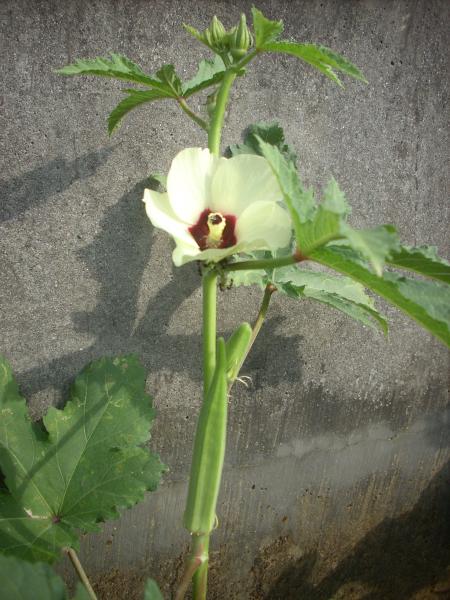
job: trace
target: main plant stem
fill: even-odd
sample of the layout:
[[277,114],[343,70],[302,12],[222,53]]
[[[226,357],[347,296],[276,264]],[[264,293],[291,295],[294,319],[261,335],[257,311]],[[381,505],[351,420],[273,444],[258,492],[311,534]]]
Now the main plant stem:
[[84,586],[91,600],[97,600],[97,597],[92,587],[85,571],[80,561],[76,552],[71,548],[67,548],[67,553],[78,576],[80,580]]
[[[217,274],[212,271],[203,276],[203,397],[205,398],[212,379],[216,362],[216,310]],[[219,157],[221,136],[227,102],[231,88],[236,76],[234,72],[228,71],[223,78],[216,102],[216,107],[210,125],[208,133],[208,144],[210,152]],[[209,532],[201,535],[202,559],[193,574],[193,600],[206,600],[208,567]],[[195,546],[199,543],[198,536],[194,535],[192,557],[196,555]]]
[[226,106],[232,85],[236,77],[236,73],[232,71],[227,71],[223,78],[216,102],[216,107],[210,125],[208,135],[208,142],[209,150],[214,154],[218,156],[220,152],[221,135],[225,113]]

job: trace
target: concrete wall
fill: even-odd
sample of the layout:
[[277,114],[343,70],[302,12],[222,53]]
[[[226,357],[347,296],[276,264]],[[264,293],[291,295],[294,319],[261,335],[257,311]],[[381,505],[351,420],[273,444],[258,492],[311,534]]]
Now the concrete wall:
[[[146,175],[167,169],[173,156],[185,146],[206,145],[205,136],[169,101],[147,106],[131,114],[112,140],[106,134],[105,117],[120,98],[121,84],[106,80],[58,78],[52,70],[77,59],[114,51],[126,54],[152,73],[163,63],[174,62],[183,77],[191,76],[203,50],[181,28],[183,21],[202,29],[215,13],[231,24],[253,4],[247,1],[69,0],[65,2],[1,0],[1,50],[2,57],[0,211],[0,349],[10,360],[36,417],[51,403],[63,403],[69,382],[84,364],[102,355],[137,352],[149,372],[148,385],[159,411],[151,443],[171,469],[160,490],[98,534],[83,539],[81,556],[105,598],[132,598],[140,589],[142,576],[152,574],[171,587],[190,539],[180,527],[200,388],[200,289],[196,265],[175,269],[170,262],[171,240],[148,223],[141,200]],[[450,559],[445,517],[450,493],[444,484],[449,461],[448,402],[448,354],[438,342],[397,311],[380,303],[392,323],[389,340],[324,307],[276,296],[268,320],[243,371],[253,379],[251,387],[236,386],[231,397],[229,442],[219,510],[220,527],[214,535],[211,586],[218,598],[409,598],[444,577]],[[294,59],[273,55],[256,61],[234,89],[223,142],[236,142],[247,123],[278,118],[298,152],[301,173],[308,184],[323,185],[333,173],[349,196],[355,226],[395,223],[405,243],[433,243],[448,256],[446,177],[447,130],[445,109],[448,96],[446,26],[450,6],[444,1],[311,1],[260,0],[257,5],[270,17],[284,19],[287,38],[320,42],[340,52],[360,66],[370,82],[367,86],[349,80],[344,91]],[[233,289],[220,297],[220,331],[229,333],[236,323],[255,316],[261,296],[260,290]]]

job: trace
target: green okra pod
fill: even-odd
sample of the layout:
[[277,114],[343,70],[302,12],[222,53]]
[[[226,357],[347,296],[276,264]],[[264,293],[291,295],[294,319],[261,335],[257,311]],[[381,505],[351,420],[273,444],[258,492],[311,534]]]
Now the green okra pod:
[[192,533],[197,535],[208,533],[214,528],[216,517],[216,507],[222,472],[226,441],[227,411],[227,362],[224,338],[219,338],[217,345],[217,360],[213,378],[202,406],[200,412],[195,439],[187,503],[184,515],[184,525]]
[[249,323],[244,322],[238,327],[227,341],[226,344],[227,370],[227,377],[230,385],[237,377],[245,355],[248,349],[252,334],[252,328]]

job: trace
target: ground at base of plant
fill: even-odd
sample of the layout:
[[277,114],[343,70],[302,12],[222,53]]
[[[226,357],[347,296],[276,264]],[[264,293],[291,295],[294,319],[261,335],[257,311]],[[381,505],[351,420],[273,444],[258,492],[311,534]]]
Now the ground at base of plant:
[[[279,537],[270,544],[261,548],[247,577],[239,583],[231,584],[225,568],[230,559],[230,550],[226,545],[211,554],[208,600],[254,600],[446,600],[450,598],[450,567],[441,567],[438,572],[429,565],[424,565],[424,570],[419,572],[412,563],[411,571],[393,572],[391,580],[385,573],[378,582],[373,579],[374,558],[370,552],[358,561],[358,573],[344,572],[329,559],[324,561],[317,570],[318,553],[312,552],[303,554],[289,535]],[[114,569],[109,572],[92,576],[93,586],[100,600],[142,600],[145,580],[155,574],[144,568],[131,568],[127,570]],[[165,598],[170,598],[183,569],[184,560],[187,550],[174,559],[159,563],[158,580]],[[396,547],[393,552],[407,552],[407,548]],[[428,567],[431,583],[425,583]],[[405,595],[399,596],[399,589],[405,590]]]

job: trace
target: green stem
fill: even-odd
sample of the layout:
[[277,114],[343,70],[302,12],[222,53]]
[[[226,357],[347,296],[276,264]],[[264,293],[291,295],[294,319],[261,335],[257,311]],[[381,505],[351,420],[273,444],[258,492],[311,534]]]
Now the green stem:
[[193,553],[200,557],[200,564],[194,573],[193,582],[193,596],[194,600],[206,600],[209,557],[209,545],[210,533],[207,534],[194,536],[193,547]]
[[195,573],[205,564],[207,564],[208,556],[209,536],[201,535],[193,535],[192,548],[192,552],[188,560],[187,565],[182,578],[176,592],[174,600],[183,600]]
[[208,126],[207,122],[190,109],[185,99],[180,96],[177,100],[179,105],[186,114],[196,123],[203,129],[208,132]]
[[216,106],[213,117],[210,124],[208,135],[208,142],[209,150],[214,154],[218,156],[220,152],[221,135],[227,101],[233,83],[236,77],[236,73],[230,70],[225,74],[220,87],[216,102]]
[[296,254],[295,255],[272,259],[267,259],[244,261],[226,264],[222,267],[223,271],[257,270],[272,269],[295,264],[303,260],[306,260],[306,257],[302,257]]
[[97,597],[93,589],[80,561],[76,552],[71,548],[67,548],[66,551],[79,578],[86,590],[90,599],[93,600],[97,600]]

